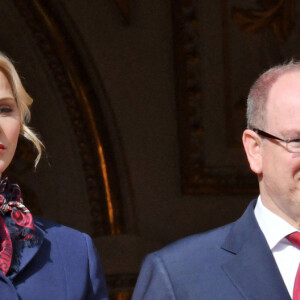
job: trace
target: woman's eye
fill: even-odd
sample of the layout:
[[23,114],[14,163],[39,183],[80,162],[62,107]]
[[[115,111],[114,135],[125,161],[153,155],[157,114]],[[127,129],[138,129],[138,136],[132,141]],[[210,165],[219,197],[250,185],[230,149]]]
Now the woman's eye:
[[8,107],[0,107],[0,114],[7,114],[12,112],[14,110],[12,108]]

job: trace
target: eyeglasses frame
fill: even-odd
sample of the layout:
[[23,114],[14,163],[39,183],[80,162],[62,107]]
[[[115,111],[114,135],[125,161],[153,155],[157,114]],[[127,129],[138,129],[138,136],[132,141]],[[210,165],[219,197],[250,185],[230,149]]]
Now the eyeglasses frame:
[[300,138],[294,139],[283,139],[270,134],[264,131],[257,128],[248,128],[251,130],[255,132],[259,135],[263,137],[264,137],[280,141],[286,143],[286,148],[288,152],[295,153],[300,153],[300,149],[299,147],[299,152],[295,152],[291,151],[290,150],[288,146],[289,143],[295,141],[299,141],[300,143]]

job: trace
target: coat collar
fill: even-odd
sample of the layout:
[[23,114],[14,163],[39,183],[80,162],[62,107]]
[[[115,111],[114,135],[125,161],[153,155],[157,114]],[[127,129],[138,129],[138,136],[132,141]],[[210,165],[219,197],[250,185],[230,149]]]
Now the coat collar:
[[8,278],[13,279],[29,264],[29,263],[37,253],[41,246],[44,240],[45,231],[41,222],[37,220],[35,220],[35,233],[37,236],[37,241],[35,245],[31,247],[24,247],[24,248],[21,253],[21,257],[19,269],[17,273],[14,273]]
[[257,201],[252,201],[243,215],[238,221],[234,223],[231,230],[222,246],[223,249],[234,254],[233,258],[225,263],[222,267],[224,271],[246,299],[279,299],[283,300],[287,299],[291,299],[282,278],[272,253],[256,220],[254,213],[254,208]]

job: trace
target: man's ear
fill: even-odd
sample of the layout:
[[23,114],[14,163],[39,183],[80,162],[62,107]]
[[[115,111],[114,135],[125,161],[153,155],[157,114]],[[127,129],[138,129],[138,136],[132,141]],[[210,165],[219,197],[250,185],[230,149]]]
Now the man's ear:
[[244,130],[242,139],[244,147],[250,167],[252,171],[258,175],[262,173],[262,166],[261,145],[261,140],[257,134],[253,131],[249,129],[245,129],[247,130]]

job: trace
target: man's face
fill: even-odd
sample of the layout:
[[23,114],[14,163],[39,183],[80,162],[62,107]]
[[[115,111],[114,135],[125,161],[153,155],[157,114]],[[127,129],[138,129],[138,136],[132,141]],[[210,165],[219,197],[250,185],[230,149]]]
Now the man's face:
[[[263,203],[270,209],[294,225],[300,227],[300,154],[291,153],[286,150],[285,143],[270,139],[263,138],[260,145],[261,161],[261,174],[259,174],[259,179],[260,191]],[[266,105],[266,128],[262,129],[273,135],[285,139],[291,139],[300,138],[300,71],[294,71],[282,75],[274,84],[270,91]]]

